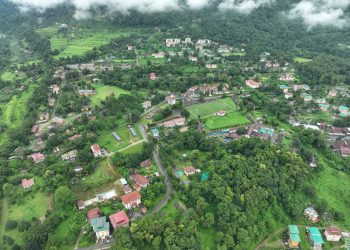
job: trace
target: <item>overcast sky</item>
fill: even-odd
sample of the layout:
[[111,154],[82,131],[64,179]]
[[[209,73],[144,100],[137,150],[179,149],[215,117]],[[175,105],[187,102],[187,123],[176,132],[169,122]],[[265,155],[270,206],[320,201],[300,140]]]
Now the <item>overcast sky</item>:
[[[144,12],[180,10],[179,0],[10,0],[18,6],[23,11],[31,9],[35,9],[41,11],[62,4],[70,2],[76,7],[75,17],[79,19],[88,17],[89,9],[94,6],[101,5],[106,5],[110,10],[125,13],[132,9]],[[290,9],[285,11],[287,18],[294,19],[301,19],[310,29],[317,25],[330,26],[341,28],[348,26],[350,23],[349,18],[346,17],[344,12],[350,5],[350,0],[302,0]],[[269,6],[276,1],[284,1],[282,0],[223,0],[218,7],[218,11],[234,11],[249,15],[254,10],[262,6]],[[192,9],[200,9],[210,5],[212,0],[185,0],[188,7]]]

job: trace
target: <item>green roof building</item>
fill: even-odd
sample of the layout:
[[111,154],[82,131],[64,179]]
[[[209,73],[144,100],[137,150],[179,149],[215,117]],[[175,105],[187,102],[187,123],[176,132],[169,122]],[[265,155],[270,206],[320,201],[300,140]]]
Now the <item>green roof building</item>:
[[90,223],[93,228],[94,233],[95,232],[97,239],[104,239],[109,236],[110,232],[110,225],[105,216],[102,217],[98,217],[94,218],[91,219]]
[[324,243],[324,241],[322,237],[319,229],[315,227],[311,227],[307,229],[309,235],[310,241],[313,246],[322,246]]
[[288,244],[290,248],[299,248],[299,245],[301,241],[300,239],[298,227],[295,225],[289,225],[288,227],[288,231],[289,235]]
[[200,180],[201,178],[201,181],[207,181],[209,178],[209,172],[204,172],[201,176]]

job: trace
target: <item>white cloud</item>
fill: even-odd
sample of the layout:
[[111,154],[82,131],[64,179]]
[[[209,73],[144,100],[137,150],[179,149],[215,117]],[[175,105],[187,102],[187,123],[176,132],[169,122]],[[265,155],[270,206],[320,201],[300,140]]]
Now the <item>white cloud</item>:
[[210,1],[211,0],[187,0],[187,4],[190,8],[195,9],[200,9],[208,5],[209,5]]
[[333,26],[339,28],[343,28],[349,24],[349,19],[345,15],[345,11],[350,5],[350,0],[302,0],[302,1],[294,5],[294,7],[289,11],[288,16],[291,19],[302,19],[303,21],[310,29],[318,25],[329,26]]
[[274,0],[225,0],[220,4],[219,5],[219,9],[222,10],[234,10],[244,14],[248,14],[250,13],[261,6],[267,5],[271,4]]

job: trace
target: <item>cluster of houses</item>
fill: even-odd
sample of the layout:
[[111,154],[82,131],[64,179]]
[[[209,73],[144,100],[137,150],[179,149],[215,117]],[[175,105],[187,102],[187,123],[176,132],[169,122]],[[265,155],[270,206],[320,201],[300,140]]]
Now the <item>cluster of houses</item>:
[[184,98],[190,99],[195,98],[199,98],[201,94],[207,95],[208,96],[217,95],[221,94],[228,93],[230,87],[228,83],[222,85],[222,89],[220,91],[219,88],[220,84],[218,83],[214,83],[210,84],[205,84],[197,86],[193,86],[188,89],[183,95]]
[[[325,245],[324,239],[321,232],[319,228],[315,227],[306,227],[306,235],[313,249],[323,249],[324,243]],[[299,248],[301,240],[300,235],[299,228],[295,225],[289,225],[288,228],[288,244],[289,248]],[[334,242],[339,242],[341,238],[343,235],[342,231],[337,227],[335,226],[331,226],[324,229],[324,236],[327,241]]]
[[276,143],[281,143],[284,137],[283,133],[280,133],[276,131],[273,127],[267,126],[262,123],[252,123],[248,128],[245,136],[249,138],[256,137],[266,140]]

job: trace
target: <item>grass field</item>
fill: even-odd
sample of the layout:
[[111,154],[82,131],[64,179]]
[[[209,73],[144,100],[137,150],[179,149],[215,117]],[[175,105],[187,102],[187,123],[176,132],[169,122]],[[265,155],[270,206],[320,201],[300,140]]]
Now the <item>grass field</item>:
[[27,197],[22,204],[10,206],[9,209],[8,219],[11,220],[24,220],[31,221],[33,217],[37,219],[45,215],[49,205],[49,199],[47,195],[42,192],[36,192],[36,193]]
[[50,40],[52,49],[60,51],[59,55],[55,56],[57,58],[62,57],[66,57],[76,55],[82,55],[96,47],[98,47],[109,43],[113,39],[124,36],[129,36],[134,33],[138,31],[137,29],[121,29],[117,30],[80,30],[74,33],[74,37],[65,37],[56,35],[52,36]]
[[320,112],[314,113],[299,115],[298,118],[299,119],[303,120],[310,123],[323,122],[331,122],[332,120],[332,115],[328,112],[324,112],[318,111]]
[[131,154],[140,153],[142,150],[144,146],[144,143],[141,143],[137,144],[122,151],[121,152],[125,154]]
[[294,57],[294,62],[301,63],[307,63],[312,61],[312,59],[305,58],[301,57],[296,57],[295,59]]
[[106,97],[112,95],[110,94],[114,94],[116,98],[122,94],[128,94],[129,92],[129,91],[113,86],[98,84],[97,84],[92,86],[96,89],[96,95],[92,96],[91,97],[91,101],[93,104],[94,105],[98,105],[102,102],[101,101],[106,99]]
[[109,153],[117,151],[124,148],[141,139],[141,136],[140,132],[136,126],[134,126],[135,132],[136,130],[137,136],[133,137],[129,129],[126,125],[123,126],[114,130],[120,137],[122,139],[121,141],[117,141],[113,136],[111,131],[105,131],[100,134],[97,142],[101,147],[106,148]]
[[56,26],[50,26],[48,27],[36,30],[36,34],[37,33],[41,36],[46,37],[54,35],[58,30]]
[[16,77],[15,73],[9,71],[5,71],[1,76],[1,80],[6,81],[12,81],[16,79]]
[[227,112],[231,112],[236,110],[236,106],[230,98],[225,98],[223,99],[219,99],[215,101],[211,102],[203,103],[194,105],[187,107],[187,109],[191,114],[194,118],[199,116],[204,119],[213,116],[217,112],[221,110],[223,110]]
[[219,116],[209,118],[205,121],[205,125],[207,129],[212,130],[223,128],[233,127],[236,126],[249,124],[250,122],[247,118],[238,111],[235,111],[227,114],[223,117],[217,117]]
[[3,108],[2,116],[1,117],[3,122],[12,128],[17,127],[21,124],[26,110],[27,100],[31,97],[34,90],[34,85],[30,85],[29,89],[21,94],[20,97],[14,96],[12,98]]

